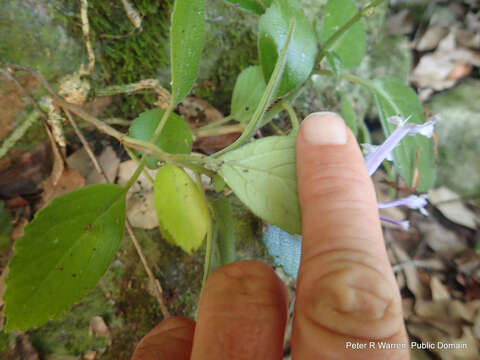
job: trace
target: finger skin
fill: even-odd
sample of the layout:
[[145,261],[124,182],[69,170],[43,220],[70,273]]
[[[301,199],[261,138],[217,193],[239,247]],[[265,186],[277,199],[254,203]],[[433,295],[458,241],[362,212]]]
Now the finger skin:
[[[294,321],[292,335],[292,359],[408,359],[408,344],[402,316],[400,295],[387,257],[379,220],[374,187],[365,167],[364,160],[353,134],[346,128],[346,144],[318,145],[309,142],[310,134],[321,126],[343,122],[336,114],[310,115],[302,124],[297,139],[297,169],[298,187],[302,216],[302,256],[298,277]],[[405,350],[378,350],[379,341],[405,346]],[[366,344],[366,350],[352,350],[346,342]],[[375,349],[370,348],[370,340],[375,344]]]
[[131,359],[132,360],[189,360],[191,355],[192,346],[195,327],[195,323],[190,319],[179,317],[172,317],[163,321],[146,335],[138,344]]
[[270,267],[265,264],[255,261],[239,261],[217,269],[210,275],[201,296],[194,339],[194,344],[192,352],[192,360],[222,360],[226,359],[271,360],[277,360],[282,358],[284,332],[288,314],[288,294],[285,286]]

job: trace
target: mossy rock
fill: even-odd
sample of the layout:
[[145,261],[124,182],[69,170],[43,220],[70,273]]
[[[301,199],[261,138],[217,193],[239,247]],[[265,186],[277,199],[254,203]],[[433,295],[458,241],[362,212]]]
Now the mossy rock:
[[439,114],[440,118],[435,128],[438,135],[438,152],[439,156],[436,185],[448,187],[462,195],[468,196],[480,192],[480,163],[479,159],[480,149],[480,102],[473,100],[480,98],[480,81],[471,79],[464,82],[455,88],[435,96],[428,104],[429,111],[434,114]]

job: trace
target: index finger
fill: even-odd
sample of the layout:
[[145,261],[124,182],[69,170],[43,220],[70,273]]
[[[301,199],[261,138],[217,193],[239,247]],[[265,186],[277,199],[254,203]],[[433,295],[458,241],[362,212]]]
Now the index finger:
[[[311,114],[302,124],[297,139],[297,172],[299,196],[302,213],[302,232],[303,236],[301,264],[298,277],[292,340],[292,354],[294,359],[326,358],[373,359],[408,359],[407,339],[403,322],[400,295],[387,257],[380,225],[374,189],[355,138],[337,114]],[[374,348],[357,351],[347,347],[349,343],[369,344],[382,341],[397,345],[405,348],[387,353]]]

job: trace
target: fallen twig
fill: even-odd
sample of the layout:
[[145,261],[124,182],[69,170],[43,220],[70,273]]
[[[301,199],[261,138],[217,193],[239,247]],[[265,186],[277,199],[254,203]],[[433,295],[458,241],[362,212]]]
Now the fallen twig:
[[85,41],[88,54],[89,61],[89,65],[86,71],[81,71],[82,75],[90,75],[93,73],[95,62],[95,55],[89,37],[89,31],[88,8],[88,0],[81,0],[80,14],[82,25],[82,29],[84,40]]

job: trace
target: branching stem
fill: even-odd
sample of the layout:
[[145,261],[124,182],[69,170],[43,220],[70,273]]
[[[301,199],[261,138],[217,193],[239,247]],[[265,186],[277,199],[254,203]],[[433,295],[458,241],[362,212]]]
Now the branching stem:
[[317,62],[320,63],[323,59],[326,53],[341,37],[344,34],[354,25],[363,18],[370,15],[371,11],[386,0],[375,0],[368,4],[360,10],[346,23],[328,39],[323,46],[323,48],[319,55]]

